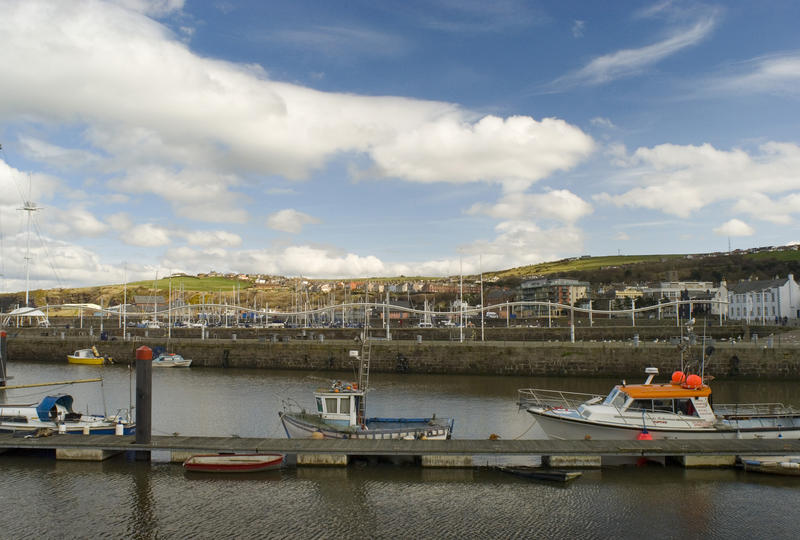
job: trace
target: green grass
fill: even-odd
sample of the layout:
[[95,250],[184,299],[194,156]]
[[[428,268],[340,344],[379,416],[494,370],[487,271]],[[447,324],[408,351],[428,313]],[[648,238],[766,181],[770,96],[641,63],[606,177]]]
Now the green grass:
[[617,256],[590,257],[585,259],[563,260],[550,262],[514,268],[496,273],[501,278],[530,276],[535,275],[543,275],[564,272],[593,270],[611,266],[620,266],[648,262],[660,262],[665,260],[682,258],[686,255],[639,255]]
[[800,250],[784,250],[780,251],[770,252],[769,251],[747,254],[743,257],[758,260],[774,260],[794,262],[795,261],[800,261]]
[[248,281],[244,281],[222,277],[206,277],[202,278],[182,276],[181,277],[163,278],[156,281],[142,281],[129,283],[127,287],[161,290],[168,290],[170,286],[170,280],[172,289],[175,290],[182,288],[187,291],[208,292],[232,292],[237,286],[242,290],[250,288],[254,285]]

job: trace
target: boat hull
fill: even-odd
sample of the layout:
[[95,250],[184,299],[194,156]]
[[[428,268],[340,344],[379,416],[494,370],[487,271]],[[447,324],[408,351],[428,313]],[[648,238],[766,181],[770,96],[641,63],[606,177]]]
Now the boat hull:
[[[573,417],[531,408],[526,410],[532,414],[542,429],[550,439],[575,440],[587,439],[604,440],[635,440],[642,432],[642,426],[631,423],[627,425],[612,425],[588,421]],[[734,439],[777,438],[800,439],[800,428],[795,426],[778,428],[766,427],[735,429],[731,428],[719,429],[713,427],[707,428],[679,429],[664,429],[647,425],[647,431],[653,439]]]
[[104,365],[111,362],[111,358],[107,359],[102,357],[96,358],[90,358],[78,357],[71,355],[67,355],[68,363],[72,364],[93,365]]
[[299,413],[280,412],[280,417],[288,438],[325,438],[348,439],[416,439],[439,440],[450,439],[452,432],[453,422],[423,418],[416,419],[398,418],[394,419],[378,418],[366,419],[366,429],[334,426],[321,421],[318,416]]
[[[85,435],[113,435],[117,433],[116,425],[110,423],[106,425],[96,426],[88,426],[76,424],[70,425],[68,423],[63,431],[59,431],[59,426],[55,424],[29,425],[17,425],[5,422],[0,424],[0,433],[12,433],[23,434],[31,436],[44,436],[56,434]],[[135,434],[135,425],[131,424],[125,424],[122,429],[122,435],[131,435]]]
[[188,471],[214,473],[246,473],[266,471],[279,469],[283,464],[284,454],[208,454],[192,456],[183,463],[183,467]]
[[192,360],[183,358],[181,355],[175,354],[167,354],[156,357],[152,362],[153,367],[169,368],[182,367],[190,367]]

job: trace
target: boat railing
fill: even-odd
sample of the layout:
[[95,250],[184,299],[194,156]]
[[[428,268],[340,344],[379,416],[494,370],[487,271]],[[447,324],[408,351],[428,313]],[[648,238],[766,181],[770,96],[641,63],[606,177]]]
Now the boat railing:
[[594,394],[580,393],[555,390],[528,388],[518,390],[519,399],[518,404],[520,408],[526,408],[534,406],[554,408],[558,407],[571,408],[576,408],[587,401],[599,402],[603,400],[605,396]]
[[713,408],[716,415],[726,418],[759,417],[778,417],[800,415],[800,410],[780,403],[754,403],[750,404],[714,404]]

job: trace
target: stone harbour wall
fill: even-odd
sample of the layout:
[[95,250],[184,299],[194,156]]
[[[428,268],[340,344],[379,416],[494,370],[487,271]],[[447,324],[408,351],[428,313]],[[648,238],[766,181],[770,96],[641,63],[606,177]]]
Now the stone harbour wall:
[[[517,342],[373,341],[371,348],[371,371],[428,374],[540,376],[640,376],[646,366],[658,367],[662,373],[670,373],[680,365],[680,354],[677,346],[666,343],[573,343],[566,342],[546,343]],[[134,362],[136,349],[144,345],[151,347],[161,346],[193,360],[192,367],[273,369],[282,370],[338,370],[352,373],[355,363],[349,352],[360,349],[360,343],[353,340],[324,341],[296,340],[285,342],[262,339],[242,340],[224,339],[146,339],[101,341],[70,337],[9,337],[8,342],[8,360],[16,361],[66,362],[66,355],[77,349],[97,346],[99,352],[123,364]],[[719,378],[783,378],[800,379],[800,346],[768,346],[750,343],[714,344],[714,352],[706,364],[706,373]],[[696,359],[701,357],[701,348],[695,345],[687,354]]]

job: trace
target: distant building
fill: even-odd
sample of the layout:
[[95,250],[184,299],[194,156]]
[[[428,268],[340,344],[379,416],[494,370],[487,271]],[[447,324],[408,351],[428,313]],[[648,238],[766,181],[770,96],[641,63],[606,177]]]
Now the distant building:
[[[587,282],[570,279],[557,278],[553,279],[546,278],[527,281],[523,282],[520,286],[520,299],[524,301],[556,303],[566,305],[577,304],[580,299],[586,298],[590,284]],[[547,314],[548,306],[534,306],[532,309],[533,314],[538,315]]]
[[728,288],[728,318],[734,320],[741,320],[763,323],[786,319],[800,319],[800,286],[794,279],[793,274],[789,274],[787,278],[767,280],[743,281]]

